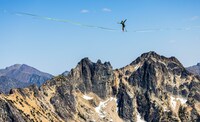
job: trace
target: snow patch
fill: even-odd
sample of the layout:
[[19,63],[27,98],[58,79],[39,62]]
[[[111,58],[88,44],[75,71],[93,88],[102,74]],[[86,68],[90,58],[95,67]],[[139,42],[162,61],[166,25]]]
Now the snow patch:
[[175,109],[177,101],[176,103],[176,101],[174,97],[172,96],[170,96],[170,102],[173,109]]
[[170,96],[171,101],[170,102],[172,106],[173,109],[177,108],[176,107],[177,102],[178,100],[182,103],[180,104],[185,104],[187,101],[187,99],[179,97],[176,98],[172,96]]
[[99,106],[96,107],[95,110],[99,115],[99,117],[103,118],[103,116],[104,118],[106,113],[101,109],[105,108],[106,104],[107,106],[107,101],[108,103],[110,99],[107,100],[103,102],[101,102],[100,101]]
[[116,111],[118,114],[118,102],[116,98],[111,97],[110,100],[110,101],[114,100],[116,104]]
[[167,112],[171,110],[168,110],[166,106],[163,107],[165,113],[167,110]]
[[90,100],[94,98],[86,95],[83,95],[82,97],[87,100]]
[[187,101],[187,99],[183,98],[175,98],[181,102],[181,104],[185,104]]
[[139,112],[137,110],[137,122],[145,122],[147,121],[143,120]]
[[134,68],[135,70],[136,71],[140,66],[138,63]]
[[117,105],[117,99],[112,97],[107,100],[102,102],[102,101],[98,104],[100,105],[96,107],[95,110],[98,114],[100,118],[101,117],[102,118],[106,116],[106,112],[102,110],[104,109],[102,108],[105,108],[108,103],[109,102],[114,100],[116,103]]

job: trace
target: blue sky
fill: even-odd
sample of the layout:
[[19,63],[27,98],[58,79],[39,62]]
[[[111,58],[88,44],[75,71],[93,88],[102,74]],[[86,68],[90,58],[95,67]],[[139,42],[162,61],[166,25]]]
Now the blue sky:
[[[43,71],[56,75],[75,67],[80,60],[85,57],[89,57],[94,63],[98,59],[111,62],[113,68],[120,68],[130,63],[143,53],[150,51],[155,51],[159,54],[169,57],[170,56],[175,56],[182,62],[184,66],[190,66],[200,62],[199,48],[200,42],[200,0],[113,0],[31,0],[0,0],[0,53],[1,57],[0,64],[0,69],[17,63],[22,64],[27,64]],[[95,28],[89,28],[68,23],[64,23],[31,17],[29,16],[19,16],[12,14],[8,14],[11,12],[25,12],[54,18],[70,20],[84,24],[119,29],[116,31],[111,31]],[[116,22],[119,22],[123,19],[128,19],[126,25],[128,32],[120,32],[121,26]],[[144,32],[140,31],[134,32],[137,30],[145,30],[147,29],[152,29],[155,31]]]

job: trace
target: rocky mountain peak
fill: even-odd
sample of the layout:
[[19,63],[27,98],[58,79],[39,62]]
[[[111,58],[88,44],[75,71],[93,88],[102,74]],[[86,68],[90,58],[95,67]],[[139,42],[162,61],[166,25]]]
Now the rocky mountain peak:
[[36,69],[32,67],[25,64],[22,64],[20,67],[20,69],[32,69],[30,68]]
[[[15,64],[11,66],[4,68],[8,71],[17,70],[23,70],[34,69],[36,69],[25,64]],[[3,70],[3,69],[2,68],[2,70]]]
[[[71,70],[67,76],[63,76],[61,75],[49,80],[39,88],[35,86],[18,90],[12,90],[13,95],[4,96],[0,96],[0,108],[2,111],[0,115],[4,117],[0,121],[1,121],[5,118],[12,118],[17,117],[19,121],[39,121],[74,121],[85,122],[90,121],[105,122],[112,121],[117,122],[154,121],[159,122],[178,121],[200,121],[200,103],[199,105],[200,97],[200,79],[196,78],[193,74],[188,73],[175,57],[168,58],[159,55],[154,52],[150,52],[143,54],[129,65],[119,69],[113,70],[111,64],[108,62],[103,63],[99,60],[95,63],[86,58],[82,59],[75,68]],[[10,112],[9,110],[15,110],[14,112]]]
[[184,69],[183,65],[182,65],[176,57],[172,57],[174,56],[168,58],[164,56],[160,55],[153,51],[149,51],[151,52],[144,53],[129,65],[135,65],[139,63],[142,64],[145,62],[154,63],[160,63],[168,66],[169,68],[174,69],[176,67],[180,67],[178,68]]
[[14,65],[7,67],[5,68],[9,70],[15,69],[19,69],[20,68],[22,64],[14,64]]
[[87,57],[86,57],[82,59],[81,60],[78,64],[82,65],[85,64],[91,64],[92,63],[90,59]]
[[90,68],[91,68],[91,70],[96,67],[98,66],[103,67],[111,68],[112,70],[112,67],[110,63],[111,62],[106,62],[102,63],[102,62],[99,58],[96,63],[92,62],[87,56],[86,58],[84,58],[79,62],[77,66],[86,67],[86,66]]
[[[32,67],[25,64],[22,64],[18,70],[18,72],[30,73],[33,74],[31,73],[36,74],[38,75],[43,73],[41,72],[35,68]],[[44,72],[44,74],[45,74],[45,73]],[[47,75],[47,74],[46,73],[46,75]]]
[[14,64],[14,65],[7,67],[4,69],[0,69],[0,76],[5,76],[6,74],[15,70],[18,70],[21,66],[21,64]]
[[157,59],[161,57],[161,56],[157,54],[157,53],[153,51],[148,51],[150,52],[144,53],[139,57],[144,58],[151,58],[152,57]]
[[99,58],[97,61],[97,64],[102,64],[101,60]]
[[200,63],[197,63],[197,66],[200,66]]
[[111,65],[109,62],[105,62],[103,63],[99,60],[97,60],[97,64],[88,59],[90,58],[83,58],[74,69],[73,68],[69,74],[69,78],[71,81],[75,81],[77,84],[77,86],[81,92],[86,93],[93,92],[102,98],[106,98],[107,96],[111,95],[111,85],[113,78],[113,70]]

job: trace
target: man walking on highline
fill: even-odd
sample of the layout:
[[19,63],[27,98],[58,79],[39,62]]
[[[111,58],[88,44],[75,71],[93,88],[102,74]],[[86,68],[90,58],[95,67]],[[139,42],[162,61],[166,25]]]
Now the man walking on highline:
[[[123,20],[125,21],[122,20],[119,24],[123,25],[122,26],[122,30],[124,33],[125,27],[125,23],[127,19]],[[126,31],[127,31],[127,30],[126,29]]]

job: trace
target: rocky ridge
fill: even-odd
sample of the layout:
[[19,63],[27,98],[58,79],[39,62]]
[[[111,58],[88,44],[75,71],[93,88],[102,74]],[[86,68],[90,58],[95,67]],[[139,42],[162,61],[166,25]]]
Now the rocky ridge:
[[200,78],[187,71],[178,60],[174,57],[167,58],[159,55],[154,52],[149,52],[143,54],[130,64],[122,68],[114,70],[109,62],[102,63],[99,59],[96,63],[92,62],[87,58],[82,59],[75,68],[70,71],[67,76],[60,75],[46,82],[40,87],[34,86],[35,85],[22,89],[15,89],[11,90],[9,95],[1,94],[0,97],[0,121],[4,121],[9,122],[14,120],[18,122],[29,121],[42,121],[89,122],[113,122],[156,121],[186,121],[184,122],[193,121],[200,122]]

